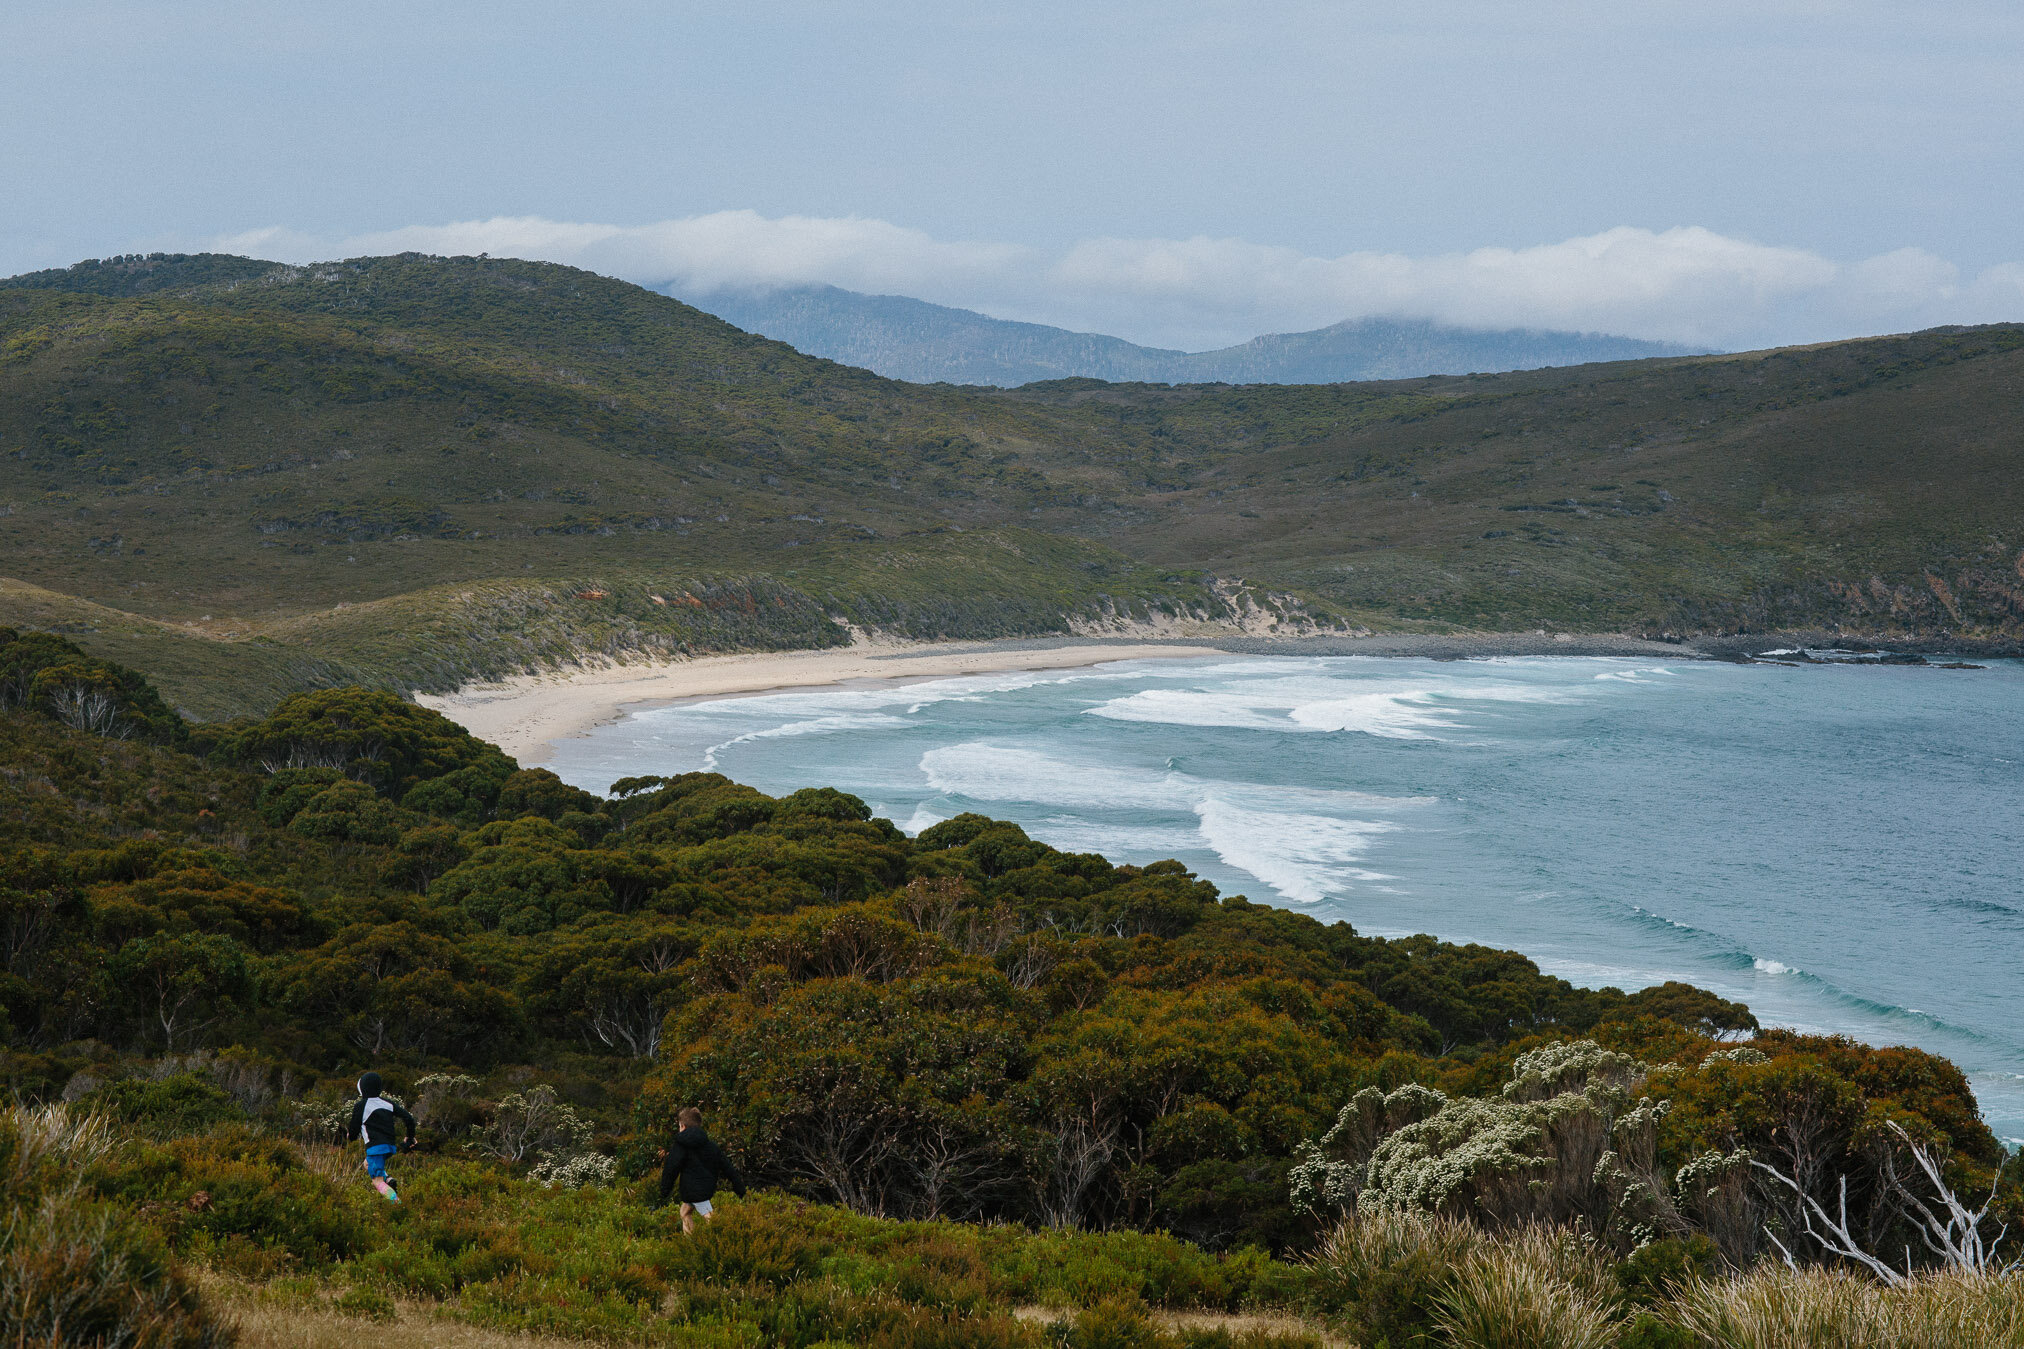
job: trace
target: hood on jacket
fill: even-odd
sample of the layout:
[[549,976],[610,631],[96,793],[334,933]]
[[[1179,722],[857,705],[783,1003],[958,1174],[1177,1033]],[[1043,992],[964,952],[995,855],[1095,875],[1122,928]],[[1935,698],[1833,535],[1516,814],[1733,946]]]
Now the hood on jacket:
[[357,1084],[359,1095],[364,1098],[371,1098],[381,1096],[383,1092],[383,1081],[380,1074],[370,1071],[363,1074],[358,1080]]
[[704,1128],[698,1124],[680,1130],[676,1136],[677,1141],[690,1146],[696,1146],[708,1140],[708,1136]]

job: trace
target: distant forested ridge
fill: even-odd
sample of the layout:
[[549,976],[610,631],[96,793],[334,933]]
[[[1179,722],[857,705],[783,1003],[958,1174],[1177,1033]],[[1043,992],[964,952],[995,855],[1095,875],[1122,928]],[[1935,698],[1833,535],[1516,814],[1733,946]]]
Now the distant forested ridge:
[[1113,382],[1268,384],[1318,384],[1513,370],[1698,354],[1692,347],[1600,334],[1524,329],[1471,329],[1416,319],[1377,317],[1351,319],[1314,331],[1264,335],[1228,348],[1193,352],[1145,347],[1113,337],[1002,319],[900,296],[864,294],[829,286],[794,286],[670,292],[750,332],[788,343],[799,350],[905,381],[1008,386],[1067,378],[1093,378]]

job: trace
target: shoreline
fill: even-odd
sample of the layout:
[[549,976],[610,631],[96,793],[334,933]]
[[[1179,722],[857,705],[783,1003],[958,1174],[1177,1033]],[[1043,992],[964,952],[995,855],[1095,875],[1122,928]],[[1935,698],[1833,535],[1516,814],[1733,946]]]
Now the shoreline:
[[450,694],[415,694],[415,702],[443,714],[530,768],[548,762],[554,744],[622,719],[635,708],[665,706],[695,699],[760,694],[784,689],[922,680],[1029,670],[1073,669],[1132,659],[1198,659],[1237,655],[1354,655],[1443,659],[1517,655],[1628,656],[1704,659],[1710,654],[1694,647],[1630,637],[1536,633],[1454,636],[1415,634],[1273,638],[1227,635],[1187,638],[1145,636],[1016,638],[981,641],[897,642],[862,639],[847,647],[697,656],[686,660],[573,666],[462,687]]
[[445,695],[415,694],[415,701],[450,718],[529,768],[546,763],[556,742],[580,737],[639,708],[664,706],[697,699],[761,694],[795,688],[905,682],[1025,670],[1069,669],[1129,659],[1215,657],[1229,653],[1206,643],[1010,639],[990,642],[891,643],[866,641],[839,648],[697,656],[683,661],[571,667],[464,687]]

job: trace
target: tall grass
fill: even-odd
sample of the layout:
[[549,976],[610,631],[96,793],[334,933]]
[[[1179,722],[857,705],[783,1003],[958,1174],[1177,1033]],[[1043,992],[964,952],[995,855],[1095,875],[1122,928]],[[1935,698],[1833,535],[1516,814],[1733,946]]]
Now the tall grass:
[[119,1142],[108,1120],[102,1115],[71,1110],[58,1104],[38,1107],[14,1107],[0,1117],[0,1191],[10,1196],[30,1190],[74,1190],[85,1170],[107,1156]]
[[1374,1276],[1414,1261],[1440,1268],[1453,1268],[1482,1247],[1488,1240],[1480,1230],[1465,1222],[1440,1215],[1404,1210],[1386,1210],[1360,1215],[1340,1225],[1324,1239],[1310,1263],[1319,1275],[1351,1293]]
[[1666,1311],[1670,1321],[1723,1349],[2001,1349],[2024,1345],[2024,1277],[1956,1274],[1931,1275],[1891,1289],[1858,1274],[1844,1271],[1765,1269],[1744,1277],[1697,1282],[1679,1291]]
[[233,1327],[213,1316],[194,1288],[170,1262],[160,1242],[140,1228],[128,1214],[86,1192],[85,1173],[108,1156],[117,1142],[105,1119],[52,1107],[0,1110],[0,1344],[55,1349],[71,1346],[147,1349],[212,1349],[234,1343]]
[[1489,1243],[1487,1237],[1471,1224],[1444,1216],[1407,1210],[1389,1210],[1355,1216],[1326,1237],[1309,1264],[1321,1304],[1340,1310],[1347,1327],[1362,1343],[1402,1346],[1433,1343],[1437,1298],[1449,1287],[1455,1273]]
[[1604,1349],[1614,1342],[1615,1322],[1607,1306],[1584,1291],[1554,1277],[1549,1266],[1537,1262],[1526,1253],[1507,1246],[1489,1246],[1464,1263],[1436,1299],[1435,1325],[1451,1344],[1476,1349]]
[[1772,1270],[1719,1279],[1695,1276],[1691,1261],[1645,1261],[1682,1282],[1669,1283],[1576,1230],[1535,1225],[1492,1234],[1459,1219],[1414,1212],[1361,1213],[1328,1235],[1304,1268],[1248,1251],[1217,1256],[1160,1234],[1052,1232],[950,1222],[895,1223],[766,1195],[730,1204],[692,1239],[643,1206],[645,1187],[547,1188],[471,1158],[408,1158],[403,1207],[384,1206],[362,1184],[353,1157],[232,1126],[191,1138],[123,1144],[102,1120],[66,1110],[0,1110],[0,1345],[126,1344],[198,1349],[231,1344],[232,1332],[169,1261],[170,1254],[271,1287],[306,1288],[318,1316],[444,1318],[512,1335],[709,1346],[879,1345],[891,1349],[1000,1345],[1008,1349],[1167,1349],[1313,1342],[1313,1320],[1189,1322],[1170,1311],[1292,1309],[1339,1318],[1334,1329],[1370,1349],[1818,1349],[2024,1347],[2024,1279],[1949,1275],[1888,1290],[1851,1273]]
[[1494,1239],[1467,1222],[1436,1214],[1386,1210],[1358,1214],[1324,1239],[1311,1264],[1318,1282],[1343,1309],[1351,1328],[1365,1344],[1449,1344],[1484,1349],[1602,1349],[1613,1342],[1616,1323],[1612,1313],[1616,1287],[1611,1264],[1588,1238],[1568,1230],[1531,1225]]
[[1894,1288],[1840,1269],[1795,1271],[1766,1265],[1742,1275],[1685,1278],[1658,1293],[1637,1291],[1620,1263],[1589,1236],[1571,1229],[1532,1225],[1491,1236],[1463,1221],[1421,1213],[1380,1212],[1353,1216],[1323,1241],[1310,1264],[1318,1300],[1340,1312],[1344,1325],[1365,1345],[1448,1347],[1455,1349],[1606,1349],[1617,1346],[1717,1349],[2024,1349],[2024,1275],[1932,1274]]

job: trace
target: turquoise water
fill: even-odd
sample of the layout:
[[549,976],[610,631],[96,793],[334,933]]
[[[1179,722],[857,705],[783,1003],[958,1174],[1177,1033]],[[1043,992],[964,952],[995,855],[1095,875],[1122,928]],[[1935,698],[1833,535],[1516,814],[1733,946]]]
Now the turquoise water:
[[2024,1139],[2024,812],[2024,663],[1998,662],[1978,672],[1909,667],[1803,667],[1573,658],[1437,661],[1373,658],[1227,658],[788,692],[650,709],[558,746],[553,768],[574,784],[601,790],[619,776],[710,768],[771,793],[828,784],[856,793],[911,833],[967,809],[1015,820],[1053,846],[1137,863],[1175,856],[1221,888],[1384,935],[1423,933],[1517,949],[1571,982],[1629,988],[1680,978],[1747,1002],[1765,1022],[1929,1048],[1961,1064],[1999,1135]]

